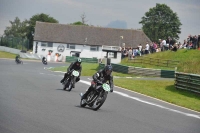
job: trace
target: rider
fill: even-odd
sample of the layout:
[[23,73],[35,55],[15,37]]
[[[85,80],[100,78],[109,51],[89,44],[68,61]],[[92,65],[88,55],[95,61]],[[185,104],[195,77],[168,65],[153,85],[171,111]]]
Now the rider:
[[[80,79],[82,68],[81,63],[81,59],[79,58],[74,62],[72,62],[68,68],[66,73],[64,74],[64,78],[59,82],[63,83],[63,82],[71,73],[69,72],[73,69],[77,71],[79,71],[79,75],[76,79],[76,81],[77,83]],[[74,85],[73,88],[75,87]]]
[[82,99],[85,99],[87,96],[92,90],[93,89],[97,88],[96,87],[96,85],[101,84],[106,82],[109,81],[110,87],[110,92],[113,92],[113,81],[112,70],[112,66],[110,65],[108,65],[103,68],[105,69],[102,69],[97,72],[93,75],[93,80],[95,83],[97,83],[95,84],[91,84],[91,85],[82,97]]
[[16,61],[19,62],[20,55],[17,55],[15,58]]
[[44,60],[47,58],[43,57],[42,60],[43,63],[47,61]]

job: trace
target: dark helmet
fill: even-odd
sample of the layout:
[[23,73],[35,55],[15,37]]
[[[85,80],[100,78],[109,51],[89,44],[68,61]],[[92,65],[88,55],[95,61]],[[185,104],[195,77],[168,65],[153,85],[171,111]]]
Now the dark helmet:
[[104,70],[107,75],[110,75],[112,72],[113,67],[110,65],[106,65],[108,66],[105,66]]
[[82,62],[80,58],[78,58],[75,63],[81,64],[81,62]]

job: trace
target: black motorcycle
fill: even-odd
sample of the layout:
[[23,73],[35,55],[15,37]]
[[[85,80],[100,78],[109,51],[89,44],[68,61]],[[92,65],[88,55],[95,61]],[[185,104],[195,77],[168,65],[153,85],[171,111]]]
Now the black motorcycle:
[[42,63],[45,65],[47,65],[47,60],[44,56],[42,59]]
[[[99,85],[94,89],[87,95],[86,99],[81,99],[80,104],[81,107],[85,107],[87,105],[93,109],[95,111],[96,111],[102,106],[105,101],[107,97],[107,95],[110,90],[110,85],[107,83],[103,83]],[[80,96],[82,97],[83,95],[81,92]],[[92,84],[95,84],[93,81]]]
[[69,73],[70,75],[64,80],[62,84],[63,86],[63,90],[71,91],[73,87],[74,85],[75,87],[76,79],[79,75],[79,72],[75,70],[71,70]]
[[15,60],[16,64],[23,64],[23,61],[20,59],[18,58]]

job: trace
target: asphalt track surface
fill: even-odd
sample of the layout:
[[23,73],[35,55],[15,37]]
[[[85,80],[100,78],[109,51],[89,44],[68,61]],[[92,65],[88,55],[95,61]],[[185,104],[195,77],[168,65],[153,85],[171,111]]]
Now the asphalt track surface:
[[114,88],[114,92],[109,94],[104,104],[98,111],[94,111],[89,108],[83,108],[79,107],[80,99],[79,93],[84,92],[88,88],[91,77],[81,77],[81,81],[76,84],[76,87],[71,92],[63,91],[62,86],[59,82],[63,76],[63,73],[57,72],[52,72],[45,68],[67,65],[60,63],[49,63],[45,66],[41,62],[33,61],[24,61],[24,65],[17,65],[14,60],[0,59],[0,133],[200,133],[200,113],[173,105],[165,102],[117,87]]

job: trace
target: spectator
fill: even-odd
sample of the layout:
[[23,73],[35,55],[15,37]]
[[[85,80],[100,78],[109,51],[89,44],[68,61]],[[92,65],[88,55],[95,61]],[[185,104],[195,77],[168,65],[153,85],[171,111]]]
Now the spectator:
[[187,49],[192,49],[193,47],[192,41],[190,41],[188,46]]
[[171,51],[175,51],[176,52],[178,48],[177,43],[176,43],[171,47]]
[[139,44],[138,49],[140,52],[140,57],[142,53],[142,46],[143,45]]
[[200,48],[200,33],[198,36],[197,43],[197,47]]
[[194,37],[193,35],[193,40],[192,41],[193,45],[193,49],[196,49],[197,43],[197,41],[198,39],[196,35]]
[[145,54],[149,54],[149,46],[148,42],[146,42],[145,53]]
[[128,53],[128,58],[131,59],[132,59],[132,48],[130,46]]

